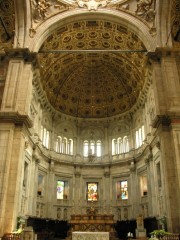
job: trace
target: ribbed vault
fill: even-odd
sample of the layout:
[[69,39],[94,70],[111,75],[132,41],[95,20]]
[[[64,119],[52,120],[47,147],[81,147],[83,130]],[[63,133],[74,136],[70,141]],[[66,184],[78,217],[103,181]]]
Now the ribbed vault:
[[[66,114],[78,117],[89,118],[96,118],[112,116],[123,113],[131,109],[134,104],[136,103],[145,80],[145,74],[146,56],[144,52],[146,50],[142,42],[135,33],[129,31],[127,27],[116,23],[99,20],[90,21],[84,20],[85,21],[72,22],[56,29],[45,41],[40,49],[39,60],[41,71],[41,78],[43,87],[52,106],[57,110]],[[71,52],[71,50],[77,50],[77,52]],[[69,50],[66,52],[59,50]],[[103,50],[101,53],[97,50]],[[124,52],[120,51],[128,50]]]

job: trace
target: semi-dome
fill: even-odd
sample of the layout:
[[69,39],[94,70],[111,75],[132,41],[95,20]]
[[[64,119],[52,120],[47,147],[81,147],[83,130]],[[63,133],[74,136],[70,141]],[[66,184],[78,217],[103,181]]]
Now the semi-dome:
[[57,110],[65,114],[77,117],[88,118],[97,118],[108,117],[123,113],[131,109],[137,101],[144,84],[145,79],[146,49],[143,43],[135,33],[129,30],[127,26],[112,21],[100,20],[82,20],[80,21],[74,21],[59,27],[50,34],[44,42],[39,51],[39,63],[41,67],[41,79],[43,88],[51,105]]

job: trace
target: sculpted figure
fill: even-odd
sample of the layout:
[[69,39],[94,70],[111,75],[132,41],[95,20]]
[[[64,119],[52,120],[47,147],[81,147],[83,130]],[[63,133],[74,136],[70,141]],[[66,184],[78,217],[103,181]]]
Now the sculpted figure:
[[138,1],[137,6],[137,10],[136,11],[137,15],[143,15],[149,10],[151,5],[153,1],[154,0],[136,0]]

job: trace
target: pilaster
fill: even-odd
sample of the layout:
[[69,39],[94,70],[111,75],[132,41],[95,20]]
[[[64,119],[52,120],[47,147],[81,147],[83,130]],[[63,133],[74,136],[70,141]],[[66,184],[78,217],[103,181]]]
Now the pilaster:
[[173,132],[172,128],[174,124],[173,124],[177,119],[177,118],[170,116],[162,116],[160,117],[159,117],[154,126],[154,127],[158,128],[159,135],[160,137],[161,153],[162,161],[161,159],[162,166],[163,176],[167,176],[163,178],[165,206],[164,205],[165,212],[168,222],[167,221],[169,231],[172,232],[177,232],[179,231],[180,219],[180,213],[178,203],[180,203],[179,198],[179,193],[177,190],[179,187],[179,180],[178,176],[179,172],[178,168],[177,168],[179,164],[177,164],[178,160],[178,158],[177,151],[173,150],[178,147],[177,146],[173,140],[173,136],[174,132]]
[[14,50],[6,54],[6,59],[9,63],[7,72],[0,111],[0,122],[1,126],[0,131],[0,146],[1,164],[0,169],[2,170],[1,175],[3,181],[0,181],[0,194],[2,198],[0,196],[0,236],[5,232],[11,232],[16,228],[17,218],[21,208],[22,188],[24,161],[25,142],[28,137],[29,132],[28,131],[32,126],[32,122],[30,118],[30,108],[32,93],[32,77],[33,79],[32,59],[26,50]]

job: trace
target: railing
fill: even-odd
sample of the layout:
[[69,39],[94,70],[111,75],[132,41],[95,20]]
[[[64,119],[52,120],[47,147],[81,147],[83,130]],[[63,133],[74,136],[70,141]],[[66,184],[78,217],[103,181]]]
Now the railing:
[[164,236],[163,239],[164,240],[180,240],[180,234],[168,234]]
[[22,238],[22,234],[12,233],[8,233],[4,234],[4,236],[2,238],[2,240],[21,240]]

